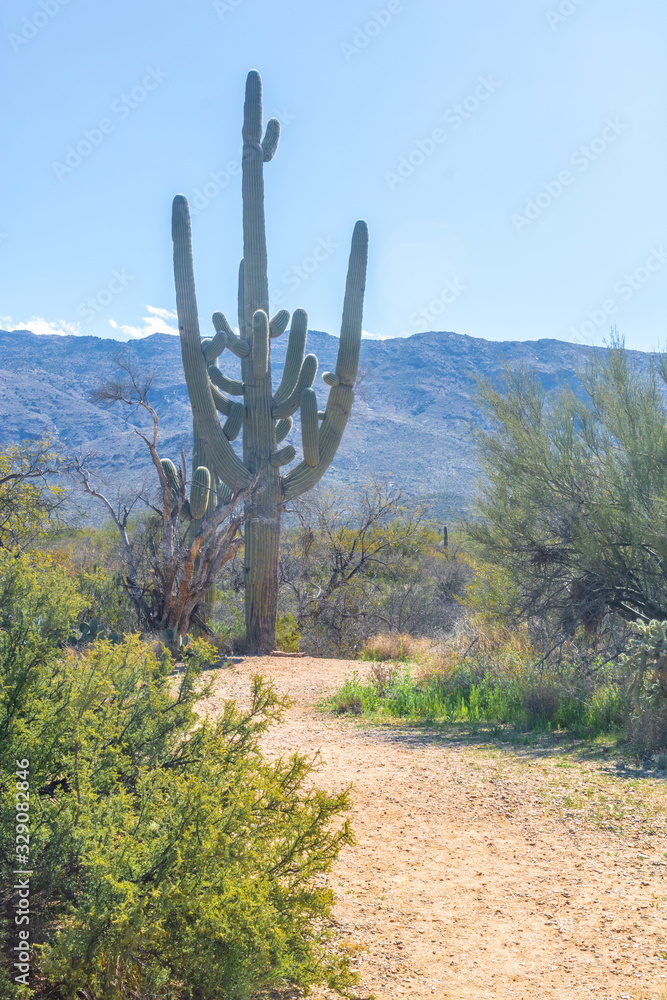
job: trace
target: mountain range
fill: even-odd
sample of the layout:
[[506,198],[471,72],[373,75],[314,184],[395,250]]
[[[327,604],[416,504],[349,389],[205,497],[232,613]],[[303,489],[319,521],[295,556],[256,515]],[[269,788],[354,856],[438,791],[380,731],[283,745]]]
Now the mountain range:
[[[592,348],[560,341],[496,342],[450,332],[427,332],[404,338],[361,341],[360,372],[365,373],[339,450],[323,482],[336,489],[356,485],[372,474],[387,477],[409,496],[430,498],[437,516],[452,517],[469,507],[479,469],[469,431],[484,420],[475,397],[477,378],[499,379],[504,364],[531,369],[548,391],[562,381],[572,385]],[[90,392],[117,372],[115,359],[126,356],[154,379],[150,397],[159,417],[159,454],[178,462],[181,449],[189,450],[192,422],[177,337],[161,333],[126,343],[91,337],[37,335],[20,330],[0,333],[0,445],[52,435],[64,454],[91,455],[90,463],[115,491],[153,473],[146,446],[133,429],[142,422],[117,404],[109,410],[90,401]],[[319,373],[335,368],[338,339],[323,332],[311,331],[306,348],[319,358]],[[287,336],[272,341],[271,362],[275,386],[283,369]],[[240,378],[240,362],[226,350],[219,360],[221,369],[232,377]],[[318,374],[315,385],[321,410],[328,391]],[[289,436],[301,457],[300,432],[297,425]]]

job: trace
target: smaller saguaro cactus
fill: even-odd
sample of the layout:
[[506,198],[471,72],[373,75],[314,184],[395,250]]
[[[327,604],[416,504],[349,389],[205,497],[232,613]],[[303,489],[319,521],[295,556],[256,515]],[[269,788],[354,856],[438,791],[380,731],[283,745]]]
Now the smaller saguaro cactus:
[[[263,165],[276,153],[280,131],[278,119],[270,119],[263,135],[261,79],[255,70],[247,77],[242,135],[243,256],[238,273],[238,336],[222,312],[213,313],[214,337],[201,340],[195,291],[190,218],[187,200],[181,194],[174,198],[172,220],[176,298],[184,371],[193,414],[196,458],[193,462],[193,490],[189,502],[193,517],[201,513],[205,498],[213,495],[213,473],[225,491],[239,491],[253,485],[245,500],[245,553],[246,631],[250,652],[266,652],[274,649],[277,605],[280,514],[286,502],[315,486],[333,461],[352,407],[359,358],[368,241],[367,224],[359,220],[353,228],[336,370],[322,375],[329,392],[325,410],[319,410],[313,383],[317,370],[317,357],[305,354],[308,320],[305,310],[297,309],[292,316],[283,375],[277,390],[273,391],[270,360],[270,342],[285,333],[291,317],[283,308],[269,320],[267,258],[265,234]],[[290,442],[279,447],[290,432],[296,410],[300,411],[303,460],[283,476],[279,472],[296,458],[296,449]],[[217,360],[225,348],[241,359],[242,380],[231,379],[218,369]],[[243,429],[243,455],[240,459],[230,444]]]

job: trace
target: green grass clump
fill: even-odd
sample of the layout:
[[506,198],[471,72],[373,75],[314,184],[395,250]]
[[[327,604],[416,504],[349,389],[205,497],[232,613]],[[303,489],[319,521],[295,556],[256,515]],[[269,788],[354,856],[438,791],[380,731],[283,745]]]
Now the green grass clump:
[[421,645],[417,664],[400,662],[375,664],[368,681],[362,682],[357,675],[330,698],[329,707],[333,712],[372,716],[382,716],[419,721],[465,723],[474,730],[483,724],[493,727],[509,725],[524,731],[545,732],[562,728],[582,737],[614,731],[624,725],[627,703],[614,665],[599,663],[595,670],[584,673],[571,663],[561,664],[557,669],[540,667],[538,658],[520,636],[491,636],[487,634],[474,638],[480,649],[471,652],[471,643],[450,646],[444,650],[431,649],[430,656]]

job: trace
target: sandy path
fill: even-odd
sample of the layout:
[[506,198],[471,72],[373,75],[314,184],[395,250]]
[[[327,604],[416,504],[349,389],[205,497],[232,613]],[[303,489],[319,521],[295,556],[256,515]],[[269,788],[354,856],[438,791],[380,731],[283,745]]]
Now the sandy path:
[[[358,843],[342,852],[330,880],[336,896],[336,918],[361,976],[360,996],[485,1000],[492,998],[655,1000],[667,998],[667,861],[664,813],[654,809],[654,818],[627,822],[620,832],[563,807],[563,781],[572,789],[591,781],[606,803],[603,764],[577,763],[573,772],[563,753],[543,756],[490,743],[464,742],[406,728],[367,727],[357,721],[319,714],[314,705],[356,670],[363,676],[365,664],[340,660],[247,658],[230,670],[218,670],[207,709],[213,714],[225,698],[246,702],[252,673],[274,678],[277,689],[296,699],[283,724],[269,730],[262,744],[269,756],[297,750],[310,754],[320,749],[324,763],[316,781],[333,791],[353,783],[352,824]],[[622,796],[645,793],[620,780],[614,779]],[[649,795],[664,796],[666,782],[653,781]]]

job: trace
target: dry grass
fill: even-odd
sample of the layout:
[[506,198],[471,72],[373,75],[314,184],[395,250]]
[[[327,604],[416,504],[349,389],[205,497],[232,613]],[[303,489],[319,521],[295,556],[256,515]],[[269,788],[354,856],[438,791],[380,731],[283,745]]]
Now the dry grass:
[[511,630],[498,623],[490,623],[480,616],[468,615],[459,622],[456,629],[443,640],[402,634],[380,633],[366,641],[361,655],[362,659],[375,661],[376,665],[370,672],[381,689],[389,686],[396,670],[387,664],[409,662],[417,667],[417,677],[434,676],[444,682],[467,660],[482,670],[482,675],[492,662],[494,675],[506,674],[532,658],[535,654],[525,630]]
[[433,653],[434,649],[434,643],[432,639],[416,637],[406,634],[400,634],[380,633],[366,641],[362,653],[362,659],[371,659],[378,662],[401,661],[412,661],[419,662]]
[[509,674],[533,658],[535,654],[525,630],[511,630],[498,623],[490,623],[477,615],[468,615],[461,619],[456,629],[442,641],[435,643],[431,640],[429,650],[417,660],[423,675],[435,676],[441,681],[446,682],[455,670],[467,661],[471,667],[475,666],[481,671],[480,680],[487,668],[493,666],[493,673],[497,676]]

